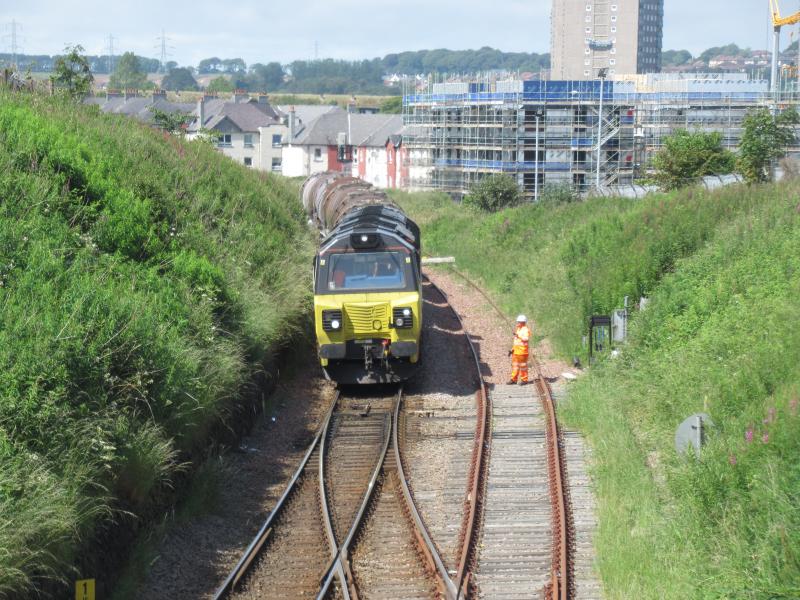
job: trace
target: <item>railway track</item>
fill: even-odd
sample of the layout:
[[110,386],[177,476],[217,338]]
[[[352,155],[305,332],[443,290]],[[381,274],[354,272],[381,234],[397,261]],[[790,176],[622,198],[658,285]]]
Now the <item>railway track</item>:
[[[452,444],[442,451],[455,470],[445,481],[446,507],[441,516],[429,510],[422,516],[414,492],[424,495],[428,484],[418,471],[410,478],[406,472],[419,458],[405,456],[409,430],[419,426],[418,395],[405,402],[402,387],[394,398],[336,397],[293,479],[254,540],[216,594],[214,598],[391,598],[395,599],[440,598],[454,599],[468,597],[475,557],[481,492],[486,471],[485,442],[489,412],[487,396],[481,380],[477,351],[469,340],[469,349],[475,368],[474,381],[462,383],[469,402],[445,417],[453,427]],[[451,310],[444,294],[432,287],[428,293],[439,294],[439,309]],[[433,394],[440,402],[447,394]],[[447,551],[444,560],[440,547]],[[420,486],[413,489],[409,481]]]
[[464,327],[460,317],[450,304],[446,294],[432,282],[426,281],[426,308],[436,315],[437,333],[426,337],[426,350],[429,361],[432,356],[443,362],[456,362],[470,371],[455,377],[442,365],[433,390],[428,389],[408,396],[405,417],[401,424],[401,439],[403,443],[409,483],[416,503],[455,587],[457,597],[470,597],[482,495],[486,472],[486,435],[489,425],[490,408],[480,369],[478,350]]
[[[489,472],[486,478],[486,508],[483,515],[481,549],[476,570],[476,594],[482,598],[529,598],[535,589],[542,589],[546,598],[553,600],[566,600],[575,596],[573,556],[574,535],[567,477],[564,435],[558,426],[552,392],[536,357],[532,355],[531,369],[539,404],[533,403],[529,388],[513,386],[495,386],[492,395]],[[454,272],[483,297],[503,321],[508,320],[488,294],[465,275],[453,268]]]

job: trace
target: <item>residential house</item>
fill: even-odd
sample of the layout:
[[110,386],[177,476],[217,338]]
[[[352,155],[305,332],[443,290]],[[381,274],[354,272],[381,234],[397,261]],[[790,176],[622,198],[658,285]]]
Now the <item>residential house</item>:
[[166,91],[162,90],[157,90],[147,95],[143,96],[136,91],[119,92],[111,91],[99,96],[87,97],[85,103],[99,106],[100,110],[105,113],[120,114],[135,118],[140,121],[149,124],[153,123],[155,110],[173,114],[191,114],[194,107],[194,103],[171,102],[167,100]]
[[282,115],[269,104],[265,95],[261,95],[254,99],[245,94],[236,92],[231,100],[226,101],[213,96],[206,95],[198,101],[194,114],[195,119],[188,127],[186,136],[192,139],[206,132],[212,132],[216,137],[216,146],[225,155],[246,166],[266,171],[282,172],[282,142],[289,130]]
[[396,156],[388,140],[400,134],[403,127],[402,117],[397,115],[349,113],[340,109],[320,116],[312,122],[302,125],[284,144],[284,174],[288,176],[306,176],[330,170],[348,172],[378,187],[386,188],[397,185],[397,175],[394,171]]
[[396,163],[396,156],[395,147],[390,145],[389,141],[393,137],[398,137],[403,125],[402,115],[381,115],[382,121],[375,130],[362,140],[354,139],[356,148],[353,161],[353,175],[380,188],[387,188],[396,187],[396,175],[394,171]]

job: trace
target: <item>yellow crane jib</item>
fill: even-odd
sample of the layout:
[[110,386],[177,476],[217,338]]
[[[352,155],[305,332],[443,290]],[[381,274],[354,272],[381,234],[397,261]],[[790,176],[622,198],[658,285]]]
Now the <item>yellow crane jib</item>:
[[782,17],[780,13],[780,9],[778,0],[770,0],[770,5],[774,32],[773,33],[773,41],[772,60],[770,82],[770,89],[773,94],[779,94],[779,84],[778,80],[779,74],[780,36],[782,27],[788,25],[800,23],[800,11],[786,17]]
[[773,25],[775,28],[779,28],[783,26],[800,23],[800,11],[797,12],[787,17],[781,17],[778,0],[770,0]]

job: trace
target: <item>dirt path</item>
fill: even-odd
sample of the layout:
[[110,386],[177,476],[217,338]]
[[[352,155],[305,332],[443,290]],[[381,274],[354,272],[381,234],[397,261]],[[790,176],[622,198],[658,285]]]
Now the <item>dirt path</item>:
[[[511,361],[507,351],[512,347],[513,335],[513,324],[500,319],[496,312],[478,292],[457,275],[443,268],[434,270],[429,268],[426,273],[434,283],[446,292],[452,305],[456,308],[472,338],[477,344],[486,381],[491,384],[505,383],[510,377]],[[554,357],[548,339],[542,339],[533,349],[541,363],[544,375],[551,381],[561,378],[563,373],[580,374],[577,370],[565,362]],[[536,323],[531,323],[536,338]]]

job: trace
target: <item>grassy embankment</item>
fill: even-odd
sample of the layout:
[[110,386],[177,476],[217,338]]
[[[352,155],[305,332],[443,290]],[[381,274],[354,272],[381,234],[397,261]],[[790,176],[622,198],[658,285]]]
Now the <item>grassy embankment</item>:
[[52,99],[0,93],[0,457],[0,597],[21,597],[38,588],[68,595],[58,584],[79,575],[103,577],[90,569],[107,567],[109,548],[92,544],[96,539],[112,539],[120,521],[127,530],[163,500],[171,483],[205,449],[210,434],[254,391],[259,375],[297,329],[308,306],[307,266],[313,249],[292,184],[242,168],[203,144],[181,142],[127,119]]
[[[562,420],[586,433],[594,449],[594,473],[599,504],[598,566],[609,598],[800,598],[800,288],[800,184],[793,182],[779,186],[735,187],[712,193],[694,189],[640,201],[602,200],[562,207],[523,207],[492,215],[476,215],[452,205],[448,199],[436,195],[396,196],[423,227],[423,244],[428,254],[455,254],[459,266],[491,288],[509,314],[525,311],[535,316],[540,333],[551,337],[558,352],[567,357],[580,352],[587,316],[620,307],[624,295],[651,297],[649,308],[631,319],[631,339],[618,358],[603,361],[570,388],[570,401],[561,408]],[[673,449],[674,431],[684,418],[705,408],[717,424],[699,460],[681,460]]]

